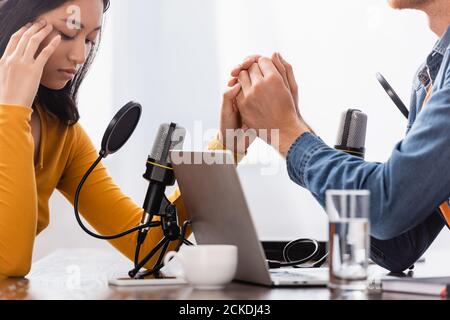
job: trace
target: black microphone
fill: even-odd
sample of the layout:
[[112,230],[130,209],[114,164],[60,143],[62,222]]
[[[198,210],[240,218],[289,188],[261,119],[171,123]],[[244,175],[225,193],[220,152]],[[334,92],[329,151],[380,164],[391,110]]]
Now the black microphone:
[[143,207],[144,211],[149,215],[160,213],[160,208],[166,187],[175,185],[175,177],[170,160],[169,154],[172,149],[181,149],[183,145],[184,139],[186,132],[184,128],[180,127],[174,123],[170,124],[162,124],[159,129],[151,152],[147,160],[146,171],[143,177],[150,182],[149,184]]
[[[174,185],[176,180],[170,159],[170,151],[174,149],[180,150],[183,145],[186,130],[174,123],[169,124],[162,124],[159,129],[151,152],[147,160],[146,167],[146,171],[143,176],[149,183],[143,206],[144,211],[141,223],[148,224],[155,214],[161,214],[167,204],[165,193],[166,187]],[[141,230],[139,238],[140,244],[144,241],[148,228]]]
[[349,154],[364,158],[365,154],[365,145],[367,125],[367,115],[359,110],[355,109],[349,109],[343,113],[342,118],[338,132],[337,141],[334,149],[340,150]]

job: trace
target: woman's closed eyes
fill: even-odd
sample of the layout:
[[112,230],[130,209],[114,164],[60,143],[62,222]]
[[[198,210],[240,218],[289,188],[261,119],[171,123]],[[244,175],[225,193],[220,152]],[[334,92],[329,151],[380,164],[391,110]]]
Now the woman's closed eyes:
[[[78,35],[79,34],[72,36],[68,35],[61,31],[55,28],[55,30],[60,36],[61,34],[61,39],[64,41],[70,41],[75,40]],[[87,44],[92,44],[90,45],[95,46],[95,41],[90,39],[86,39],[85,42]]]

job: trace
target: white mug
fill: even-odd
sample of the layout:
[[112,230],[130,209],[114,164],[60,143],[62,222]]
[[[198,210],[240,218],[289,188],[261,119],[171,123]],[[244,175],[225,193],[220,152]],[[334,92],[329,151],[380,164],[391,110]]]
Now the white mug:
[[164,265],[167,265],[170,259],[174,258],[180,262],[181,270],[180,277],[184,279],[198,289],[218,289],[223,287],[234,279],[236,273],[238,256],[236,246],[228,245],[200,245],[196,246],[183,246],[179,252],[172,251],[167,253],[164,259]]

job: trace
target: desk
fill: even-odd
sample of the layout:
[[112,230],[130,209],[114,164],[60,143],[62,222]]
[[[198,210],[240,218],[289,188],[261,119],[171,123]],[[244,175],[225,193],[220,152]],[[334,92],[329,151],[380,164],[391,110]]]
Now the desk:
[[[57,299],[62,300],[68,299],[73,300],[83,299],[90,300],[97,300],[110,299],[114,300],[131,299],[186,300],[327,300],[343,297],[334,297],[327,288],[279,288],[273,289],[265,287],[238,283],[232,283],[222,290],[214,291],[199,291],[187,286],[141,287],[118,287],[108,286],[108,279],[112,277],[123,277],[131,267],[131,263],[118,253],[87,249],[78,250],[60,250],[33,264],[32,271],[26,279],[0,279],[0,299],[47,300]],[[416,265],[415,276],[437,276],[448,275],[450,262],[450,258],[447,253],[436,253],[428,255],[426,262]],[[387,299],[439,299],[439,297],[432,297],[391,293],[382,293],[377,290],[361,298],[370,300]],[[371,274],[386,274],[385,270],[376,266],[371,266]]]

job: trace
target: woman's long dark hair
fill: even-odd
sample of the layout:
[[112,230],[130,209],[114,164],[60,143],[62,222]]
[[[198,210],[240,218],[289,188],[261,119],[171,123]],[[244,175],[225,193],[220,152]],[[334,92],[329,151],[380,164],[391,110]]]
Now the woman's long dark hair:
[[[40,85],[37,95],[34,102],[34,107],[37,103],[58,117],[60,121],[69,126],[77,123],[80,117],[77,106],[77,96],[79,88],[94,58],[98,45],[92,47],[85,63],[81,69],[71,81],[62,90],[53,90]],[[30,22],[35,21],[37,17],[57,8],[70,0],[0,0],[0,57],[3,55],[11,36],[23,26]],[[110,0],[103,0],[104,4],[104,12],[108,9]]]

